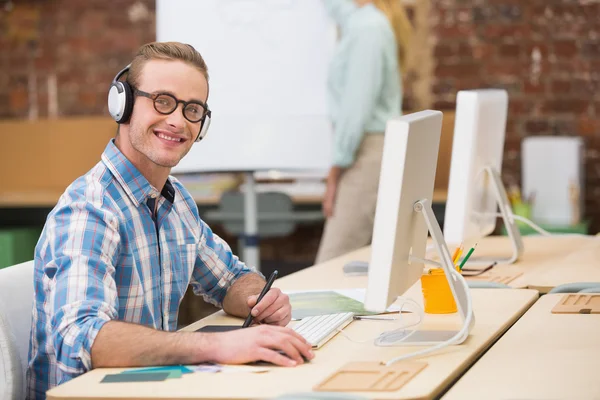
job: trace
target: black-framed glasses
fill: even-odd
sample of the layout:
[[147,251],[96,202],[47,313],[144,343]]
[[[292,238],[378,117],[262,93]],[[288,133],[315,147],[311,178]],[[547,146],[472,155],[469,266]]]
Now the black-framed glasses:
[[193,123],[200,122],[209,111],[207,104],[199,101],[191,101],[187,102],[182,100],[179,100],[174,96],[168,93],[156,93],[152,94],[136,89],[135,89],[133,94],[145,97],[153,100],[154,107],[157,112],[164,115],[171,114],[177,108],[180,103],[183,104],[183,116],[189,121]]

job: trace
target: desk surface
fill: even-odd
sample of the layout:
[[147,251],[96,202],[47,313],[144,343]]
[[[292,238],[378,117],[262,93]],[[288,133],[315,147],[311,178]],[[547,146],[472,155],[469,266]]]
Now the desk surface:
[[[47,191],[16,192],[6,192],[0,193],[0,207],[5,208],[20,208],[43,207],[54,207],[62,192],[49,190]],[[314,195],[296,195],[291,197],[295,204],[319,204],[322,200],[322,196]],[[217,205],[219,201],[219,196],[210,196],[208,197],[196,197],[195,199],[198,205]],[[447,191],[443,190],[435,190],[433,198],[433,202],[440,203],[445,202],[447,197]]]
[[597,374],[600,369],[600,314],[552,314],[551,310],[563,296],[562,294],[550,294],[542,297],[527,312],[450,390],[443,399],[583,399],[600,398],[600,381]]
[[[122,371],[119,369],[102,369],[94,370],[72,381],[66,383],[48,392],[48,399],[104,399],[127,398],[135,399],[152,398],[270,398],[289,393],[306,392],[347,362],[386,360],[413,351],[419,347],[376,347],[371,343],[355,343],[339,334],[323,347],[316,351],[316,357],[311,363],[294,368],[274,368],[265,373],[210,374],[198,373],[185,375],[181,378],[157,383],[133,384],[98,384],[106,374]],[[525,312],[538,297],[538,292],[531,290],[499,289],[476,289],[472,291],[476,323],[469,338],[464,344],[447,348],[433,355],[421,359],[430,363],[423,371],[398,392],[362,393],[366,398],[409,398],[428,399],[439,395],[465,370],[517,319]],[[276,286],[286,290],[338,288],[361,288],[366,286],[366,277],[345,277],[340,267],[347,261],[361,258],[366,248],[328,262],[299,272],[276,281]],[[373,338],[383,331],[393,329],[389,321],[355,321],[345,329],[346,334],[358,341],[367,338]],[[454,315],[427,315],[424,326],[435,329],[459,328],[459,317]],[[196,323],[185,329],[195,329],[203,324],[225,323],[240,324],[241,320],[228,317],[219,312]],[[419,282],[406,294],[421,303],[420,286]],[[404,315],[407,320],[416,316]]]
[[[542,293],[546,293],[554,287],[566,283],[593,281],[600,283],[600,237],[594,236],[556,236],[552,237],[532,236],[523,236],[524,252],[522,259],[511,265],[499,265],[493,268],[495,272],[508,274],[523,273],[507,285],[517,288],[530,288],[538,290]],[[498,256],[506,257],[511,252],[509,239],[504,236],[492,236],[480,240],[473,256],[481,256],[485,257]]]

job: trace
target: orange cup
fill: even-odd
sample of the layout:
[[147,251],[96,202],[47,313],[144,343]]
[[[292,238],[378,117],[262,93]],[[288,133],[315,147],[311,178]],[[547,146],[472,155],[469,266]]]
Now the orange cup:
[[428,274],[422,274],[421,279],[422,291],[424,299],[424,309],[425,313],[434,314],[445,314],[457,312],[457,306],[453,296],[443,269],[441,268],[431,269]]

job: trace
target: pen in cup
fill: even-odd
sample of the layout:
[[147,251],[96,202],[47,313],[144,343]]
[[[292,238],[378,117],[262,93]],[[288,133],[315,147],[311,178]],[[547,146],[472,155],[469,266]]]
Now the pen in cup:
[[463,259],[459,267],[460,270],[462,270],[464,266],[472,254],[475,249],[477,245],[476,243],[468,252],[464,258]]

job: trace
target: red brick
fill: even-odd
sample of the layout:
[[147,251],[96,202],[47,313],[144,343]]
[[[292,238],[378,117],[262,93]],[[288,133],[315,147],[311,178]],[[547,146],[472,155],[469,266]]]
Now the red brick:
[[543,119],[533,119],[535,120],[530,120],[525,123],[525,133],[529,135],[534,135],[545,134],[549,132],[550,127],[547,121]]
[[433,93],[439,95],[446,95],[451,93],[456,92],[455,86],[445,81],[439,81],[434,84],[433,83],[432,89]]
[[440,25],[435,28],[435,32],[438,37],[449,39],[459,39],[471,36],[474,32],[473,27],[467,26],[446,26]]
[[26,90],[17,88],[10,91],[9,98],[9,102],[11,110],[16,111],[23,111],[27,109],[29,104],[29,99],[28,94]]
[[489,38],[496,39],[512,38],[513,39],[528,37],[531,35],[531,27],[527,24],[490,24],[484,27],[483,32],[484,36]]
[[457,55],[463,57],[472,57],[474,53],[474,50],[472,45],[468,43],[464,42],[458,44],[457,49]]
[[483,5],[481,6],[473,7],[472,14],[472,18],[475,23],[480,24],[484,24],[489,22],[489,21],[494,19],[494,8],[487,6]]
[[526,115],[530,114],[533,108],[533,104],[530,100],[526,100],[522,98],[516,98],[512,97],[514,98],[509,98],[509,113],[511,116],[516,115]]
[[475,60],[486,60],[490,58],[494,54],[497,52],[497,46],[489,43],[480,43],[472,47],[472,55]]
[[577,134],[585,136],[600,136],[600,116],[592,117],[587,116],[583,116],[578,119],[578,125]]
[[575,118],[570,116],[566,116],[559,119],[553,119],[549,120],[550,129],[550,133],[554,135],[572,135],[576,134],[577,130],[577,123]]
[[575,40],[562,40],[560,41],[556,41],[553,46],[554,50],[554,54],[559,57],[566,58],[575,56],[578,52],[577,44]]
[[568,94],[571,90],[571,81],[569,80],[554,80],[551,85],[551,92],[557,94]]
[[506,138],[504,148],[506,154],[506,152],[515,151],[520,151],[522,142],[520,138],[514,137],[510,137],[512,138]]
[[522,79],[529,74],[529,69],[527,66],[521,65],[518,63],[506,61],[500,62],[490,62],[485,65],[486,74],[497,77],[502,76],[521,77],[518,79]]
[[517,116],[512,116],[512,115],[507,119],[506,126],[506,130],[505,137],[510,139],[513,138],[519,138],[521,137],[519,128],[520,124],[518,123],[519,121],[519,117]]
[[433,109],[438,110],[454,110],[456,109],[456,105],[455,101],[451,101],[439,100],[433,104]]
[[593,58],[600,58],[600,41],[587,41],[582,44],[582,55],[586,57]]
[[558,98],[560,99],[548,100],[544,101],[543,110],[544,112],[553,113],[575,113],[579,114],[584,112],[589,108],[589,103],[583,100],[570,98]]
[[435,58],[445,57],[449,57],[455,55],[456,55],[456,51],[452,45],[450,44],[443,43],[439,43],[435,46],[434,53]]
[[435,69],[435,76],[442,78],[447,77],[452,78],[471,77],[476,76],[480,73],[481,65],[477,63],[464,63],[456,64],[442,63],[438,63]]
[[524,93],[529,94],[540,94],[545,93],[546,89],[546,87],[545,82],[539,80],[536,84],[529,79],[525,81],[523,85],[523,89]]
[[500,20],[505,21],[512,23],[519,22],[522,20],[522,4],[508,4],[504,1],[503,4],[499,4],[497,7],[497,13]]
[[79,101],[83,107],[88,108],[92,108],[96,105],[97,101],[97,93],[88,91],[83,91],[79,93]]
[[517,44],[502,44],[499,48],[499,56],[503,58],[517,58],[522,54],[521,47]]
[[8,118],[11,116],[10,109],[10,102],[8,93],[2,92],[0,92],[0,118]]
[[545,42],[532,42],[534,43],[529,43],[524,45],[526,55],[530,58],[535,50],[539,51],[540,55],[543,59],[547,58],[549,53],[548,46],[549,45]]

